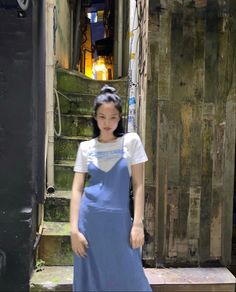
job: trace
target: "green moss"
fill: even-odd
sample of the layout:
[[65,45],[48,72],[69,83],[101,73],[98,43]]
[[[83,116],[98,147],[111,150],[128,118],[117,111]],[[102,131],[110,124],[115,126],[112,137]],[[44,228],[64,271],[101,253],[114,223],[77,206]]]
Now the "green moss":
[[44,228],[43,235],[48,236],[57,236],[59,241],[60,240],[61,240],[63,236],[69,236],[70,232],[70,226],[68,222],[45,222],[43,228]]
[[51,281],[53,284],[57,284],[60,283],[60,278],[58,277],[53,277],[52,279],[51,277]]
[[66,198],[50,197],[49,196],[46,200],[44,208],[44,218],[46,221],[65,222],[69,221],[69,206],[70,200]]
[[[91,137],[92,135],[92,122],[90,117],[78,117],[74,115],[61,115],[61,127],[62,129],[61,134],[64,136],[86,136]],[[58,128],[58,121],[56,118],[56,128]]]
[[73,140],[56,138],[55,141],[54,156],[55,160],[75,160],[79,144],[79,141],[77,140]]
[[83,94],[75,93],[77,94],[67,93],[58,93],[60,105],[60,112],[63,114],[85,114],[92,115],[93,109],[93,105],[94,99],[96,95]]
[[73,261],[73,255],[70,242],[70,238],[68,234],[68,236],[62,236],[58,233],[57,235],[49,236],[45,236],[42,238],[40,247],[39,252],[41,258],[45,261],[46,265],[50,266],[57,265],[72,265]]
[[61,166],[55,166],[54,170],[55,186],[56,190],[70,190],[72,186],[72,183],[74,175],[72,168],[65,167]]
[[127,78],[125,78],[117,80],[112,80],[106,81],[94,80],[86,77],[82,74],[77,72],[72,72],[65,70],[61,69],[57,69],[57,86],[58,90],[65,92],[76,93],[82,93],[90,95],[97,95],[100,91],[101,87],[105,84],[108,84],[116,88],[119,93],[119,96],[122,97],[127,98],[128,86],[127,82]]
[[78,78],[77,76],[72,74],[68,74],[68,72],[64,71],[57,71],[57,88],[62,91],[71,92],[85,92],[86,90],[86,85],[83,79],[82,78]]
[[44,270],[45,266],[45,261],[41,259],[37,259],[35,267],[35,272],[39,272]]

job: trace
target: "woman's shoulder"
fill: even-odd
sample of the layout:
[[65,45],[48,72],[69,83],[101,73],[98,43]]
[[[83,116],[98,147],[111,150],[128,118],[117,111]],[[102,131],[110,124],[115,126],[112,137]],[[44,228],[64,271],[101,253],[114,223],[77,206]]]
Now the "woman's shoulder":
[[85,151],[89,150],[93,145],[94,147],[95,141],[95,139],[92,139],[88,140],[80,142],[80,148],[83,150],[87,150]]
[[125,143],[129,144],[130,143],[140,142],[140,138],[138,134],[135,132],[128,132],[130,133],[126,133],[124,136],[124,139]]

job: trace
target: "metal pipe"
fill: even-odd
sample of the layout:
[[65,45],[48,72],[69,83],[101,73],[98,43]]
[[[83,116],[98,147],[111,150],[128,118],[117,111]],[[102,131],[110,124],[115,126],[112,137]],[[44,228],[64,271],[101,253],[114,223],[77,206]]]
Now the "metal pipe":
[[76,70],[77,69],[78,59],[79,61],[80,49],[82,40],[81,27],[81,1],[77,1],[76,12],[76,18],[74,35],[73,46],[73,56],[72,65],[72,69]]
[[50,186],[50,184],[47,188],[47,192],[48,194],[52,194],[56,191],[55,190],[54,186]]
[[53,48],[54,38],[53,22],[54,16],[55,4],[54,0],[47,0],[46,5],[46,123],[48,136],[47,145],[48,143],[47,152],[47,186],[54,186],[54,83],[55,65],[54,46]]
[[137,129],[137,125],[136,110],[139,105],[138,104],[137,91],[138,69],[139,44],[139,34],[138,17],[137,4],[136,0],[130,0],[129,23],[130,29],[129,52],[129,83],[130,81],[129,88],[129,98],[128,121],[128,132],[135,132]]
[[117,71],[117,76],[118,78],[122,77],[122,73],[123,55],[123,0],[119,0],[118,3],[118,20],[119,20],[117,24],[118,24],[118,50]]

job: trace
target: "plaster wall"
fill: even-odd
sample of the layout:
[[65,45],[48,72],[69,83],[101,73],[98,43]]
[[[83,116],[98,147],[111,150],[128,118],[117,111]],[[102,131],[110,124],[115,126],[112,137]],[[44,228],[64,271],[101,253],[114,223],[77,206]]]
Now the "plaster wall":
[[70,9],[69,2],[68,0],[55,0],[56,11],[55,12],[55,41],[54,46],[56,61],[57,65],[62,68],[67,69],[69,68],[71,60],[71,39],[72,35],[71,28],[71,21],[72,13]]

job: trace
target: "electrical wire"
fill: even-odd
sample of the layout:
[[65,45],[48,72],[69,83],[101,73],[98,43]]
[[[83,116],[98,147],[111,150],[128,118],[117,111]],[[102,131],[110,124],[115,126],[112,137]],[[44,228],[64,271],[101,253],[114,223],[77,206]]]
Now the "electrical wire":
[[72,99],[67,96],[55,88],[53,89],[57,91],[57,93],[58,93],[66,99],[71,102],[73,102]]
[[55,135],[58,137],[62,136],[61,135],[62,130],[61,125],[61,119],[60,104],[59,99],[58,92],[56,88],[54,88],[54,92],[56,97],[57,106],[58,116],[58,124],[59,126],[58,133],[55,127],[54,128]]

